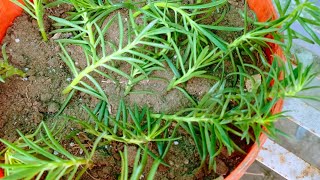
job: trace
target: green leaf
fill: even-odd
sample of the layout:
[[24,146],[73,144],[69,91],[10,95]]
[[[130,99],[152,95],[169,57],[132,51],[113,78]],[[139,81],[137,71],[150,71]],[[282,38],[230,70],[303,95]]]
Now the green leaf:
[[198,4],[188,5],[180,6],[181,9],[196,10],[202,9],[215,7],[226,4],[229,1],[225,0],[215,0],[217,1],[213,1],[209,3]]
[[34,13],[34,9],[30,9],[26,6],[17,0],[9,0],[14,3],[20,7],[25,11],[31,16],[35,19],[37,20],[38,18]]
[[75,23],[72,22],[62,18],[51,16],[49,16],[50,18],[59,23],[59,25],[69,27],[75,28],[76,30],[88,33],[88,31],[80,26],[75,24]]
[[199,25],[202,27],[208,29],[222,31],[241,31],[245,29],[242,27],[233,27],[221,26],[205,25]]

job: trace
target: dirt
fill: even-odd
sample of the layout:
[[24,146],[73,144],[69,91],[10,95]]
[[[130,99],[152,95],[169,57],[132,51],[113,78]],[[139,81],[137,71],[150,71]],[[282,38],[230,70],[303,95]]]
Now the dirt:
[[1,129],[0,136],[12,140],[16,138],[14,131],[17,128],[21,129],[24,133],[29,133],[34,129],[44,116],[57,112],[56,109],[63,100],[63,96],[56,92],[62,90],[63,86],[67,85],[66,80],[68,76],[68,72],[58,55],[59,49],[57,45],[53,42],[43,43],[39,36],[37,28],[30,19],[29,16],[24,15],[19,17],[13,26],[8,31],[4,41],[7,45],[6,49],[10,60],[13,64],[26,72],[27,77],[23,79],[16,77],[12,78],[5,83],[0,85],[0,105],[1,103],[0,114]]
[[[229,155],[225,147],[222,148],[222,153],[215,157],[215,160],[217,164],[217,168],[215,173],[209,171],[205,168],[199,169],[200,164],[201,160],[196,151],[196,147],[192,138],[186,135],[184,131],[180,131],[180,135],[183,138],[175,142],[172,147],[169,151],[167,157],[166,155],[165,161],[169,163],[171,167],[159,166],[159,172],[155,179],[166,179],[162,177],[167,177],[167,179],[214,179],[220,176],[227,176],[246,155],[239,152],[235,152]],[[248,146],[243,144],[239,138],[233,137],[234,141],[240,144],[244,151],[248,151]]]
[[[59,57],[60,48],[52,39],[48,42],[44,43],[39,35],[37,24],[30,16],[24,14],[18,17],[13,25],[8,31],[3,43],[7,44],[7,53],[12,64],[26,72],[26,78],[14,77],[8,79],[6,83],[0,85],[0,130],[0,137],[12,141],[18,138],[16,131],[18,129],[25,134],[32,133],[41,121],[44,120],[50,124],[62,119],[54,116],[58,112],[67,96],[61,94],[62,90],[70,83],[72,76],[69,72],[68,68]],[[203,169],[197,169],[201,163],[195,145],[190,137],[183,131],[181,131],[182,139],[172,146],[165,160],[171,167],[167,167],[160,165],[157,175],[155,179],[212,179],[221,175],[227,175],[243,159],[245,155],[238,152],[228,155],[225,150],[215,159],[218,164],[217,173],[208,172]],[[142,81],[138,85],[134,86],[133,91],[148,91],[151,93],[145,94],[129,94],[125,99],[129,105],[138,104],[139,106],[148,105],[153,111],[158,112],[173,113],[180,109],[190,106],[189,100],[178,90],[174,90],[167,92],[166,87],[173,74],[161,72],[156,72],[152,74],[165,80],[157,80],[151,79],[147,81]],[[117,179],[121,170],[121,160],[118,152],[123,147],[115,142],[105,147],[100,147],[95,154],[94,161],[95,167],[87,171],[84,175],[82,179]],[[94,107],[98,100],[83,93],[78,92],[74,96],[63,114],[79,117],[86,120],[88,116],[81,105],[85,104],[91,108]],[[102,86],[109,95],[109,100],[112,105],[111,113],[115,113],[117,109],[119,100],[122,96],[125,81],[118,77],[121,85],[117,85],[106,79],[100,79]],[[197,99],[201,98],[209,88],[213,85],[214,81],[212,81],[196,78],[189,81],[186,85],[186,89],[191,95]],[[86,65],[84,62],[84,56],[81,49],[77,46],[70,45],[67,49],[71,56],[76,62],[77,68],[83,69]],[[49,14],[56,16],[62,17],[66,16],[65,12],[70,10],[70,6],[48,9]],[[132,168],[133,162],[137,147],[133,146],[129,146],[129,163]],[[71,150],[75,154],[79,154],[78,150],[70,147],[71,140],[63,142],[64,146]],[[67,123],[65,133],[67,134],[77,127],[71,123]],[[52,21],[45,17],[47,31],[53,30]],[[239,145],[246,151],[250,145],[246,147],[245,142],[239,140]],[[230,12],[237,14],[233,17],[238,17],[237,8],[232,8]],[[150,168],[153,160],[149,159],[146,169]],[[118,40],[116,35],[111,35],[110,39]],[[116,32],[117,27],[113,26],[110,31]],[[230,1],[240,4],[243,3],[238,1]],[[233,22],[238,22],[234,18]],[[228,21],[229,24],[233,20]]]
[[[210,172],[204,168],[199,169],[201,160],[197,152],[195,144],[191,137],[187,135],[184,131],[180,131],[179,137],[180,135],[182,138],[174,142],[167,155],[164,160],[171,166],[169,167],[162,165],[159,166],[156,176],[154,178],[155,180],[178,179],[213,179],[220,176],[228,175],[245,156],[246,155],[239,152],[235,152],[229,155],[225,147],[222,149],[222,153],[215,158],[217,165],[216,173]],[[121,171],[121,159],[118,152],[123,150],[123,145],[115,143],[111,143],[102,150],[98,150],[95,155],[94,161],[95,167],[85,173],[82,179],[89,179],[93,178],[102,179],[117,179]],[[131,145],[128,148],[128,156],[129,172],[131,172],[138,147]],[[144,173],[140,179],[146,179],[147,173],[151,168],[153,160],[152,158],[148,158]],[[234,140],[240,144],[240,148],[243,148],[244,151],[248,151],[249,146],[243,144],[239,138],[233,137]],[[150,145],[149,149],[156,149],[155,145]]]

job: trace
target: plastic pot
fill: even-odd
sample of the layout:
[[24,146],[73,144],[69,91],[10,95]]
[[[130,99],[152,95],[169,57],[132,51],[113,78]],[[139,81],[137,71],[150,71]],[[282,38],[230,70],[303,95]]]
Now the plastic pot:
[[[261,134],[259,140],[260,140],[260,144],[256,143],[251,147],[247,155],[243,161],[224,179],[226,180],[237,180],[241,178],[244,174],[246,171],[255,160],[262,146],[265,142],[267,138],[266,134]],[[247,0],[250,9],[254,11],[256,14],[259,21],[266,21],[270,19],[276,19],[277,17],[277,13],[273,5],[272,0]],[[284,56],[282,50],[279,46],[274,44],[268,43],[270,45],[271,49],[265,49],[266,54],[268,59],[271,64],[273,60],[273,56],[276,55],[284,59]],[[273,108],[272,111],[273,114],[280,113],[282,110],[283,104],[283,100],[279,100]]]
[[[12,23],[16,17],[20,15],[22,11],[19,7],[10,2],[10,0],[0,0],[0,43],[5,34],[7,29]],[[236,180],[240,179],[249,167],[255,160],[262,145],[263,145],[267,138],[266,134],[261,134],[260,139],[260,144],[255,143],[250,149],[247,155],[243,161],[224,179],[228,180]],[[272,3],[272,0],[247,0],[249,7],[255,12],[257,16],[259,21],[265,21],[271,18],[273,19],[277,18],[277,14]],[[282,50],[277,46],[273,44],[269,44],[271,48],[265,50],[268,57],[269,62],[272,62],[273,58],[273,55],[277,55],[283,58]],[[283,100],[279,100],[273,108],[272,112],[277,113],[281,112],[283,104]],[[0,168],[0,178],[3,177],[3,172]]]
[[[0,0],[0,42],[1,42],[6,33],[7,28],[11,25],[14,19],[22,13],[22,9],[17,6],[14,4],[9,0]],[[20,1],[22,0],[18,0]]]

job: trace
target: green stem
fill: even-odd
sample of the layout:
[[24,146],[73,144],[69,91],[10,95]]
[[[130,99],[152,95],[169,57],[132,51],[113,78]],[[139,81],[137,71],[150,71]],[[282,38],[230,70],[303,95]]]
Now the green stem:
[[48,41],[48,39],[47,35],[45,31],[43,17],[44,12],[44,8],[41,2],[37,2],[39,1],[37,0],[34,1],[35,10],[35,14],[37,18],[37,21],[40,33],[41,33],[44,42]]
[[43,21],[43,17],[39,17],[39,16],[36,12],[36,16],[38,17],[38,22],[37,20],[39,28],[41,35],[43,39],[43,41],[47,42],[48,40],[47,34],[46,34]]
[[58,162],[49,163],[45,166],[50,167],[52,167],[49,169],[55,169],[59,167],[68,167],[75,166],[86,165],[91,163],[91,161],[86,159],[79,159],[75,160],[66,160]]
[[[120,136],[109,135],[105,134],[107,135],[103,135],[102,138],[110,141],[114,141],[123,143],[132,144],[140,145],[143,144],[153,141],[152,139],[147,136],[139,136],[134,138],[118,137]],[[87,130],[87,132],[94,135],[99,136],[101,135],[101,133],[93,130]]]
[[153,118],[157,119],[160,118],[167,121],[172,120],[179,122],[207,122],[218,123],[218,119],[209,118],[201,117],[189,117],[173,115],[154,114],[149,115]]
[[40,28],[41,36],[42,34],[43,41],[47,42],[48,40],[47,34],[46,33],[44,29],[42,28]]
[[95,39],[94,34],[92,28],[92,24],[93,23],[89,22],[89,17],[88,19],[87,13],[84,13],[83,18],[86,23],[87,21],[86,25],[86,29],[88,33],[87,32],[89,39],[89,40],[91,51],[93,54],[93,61],[96,61],[97,60],[97,56],[95,48]]
[[132,85],[130,81],[129,81],[125,89],[124,96],[127,96],[130,92],[133,86],[133,83]]
[[115,52],[110,55],[106,57],[101,59],[93,64],[89,66],[88,66],[76,76],[70,84],[63,90],[63,94],[66,94],[70,92],[73,88],[75,86],[79,83],[81,79],[91,72],[95,70],[97,68],[101,66],[101,65],[113,60],[114,59],[119,55],[120,55],[126,52],[134,47],[138,43],[138,39],[137,41],[133,41],[132,43],[128,45],[124,48]]

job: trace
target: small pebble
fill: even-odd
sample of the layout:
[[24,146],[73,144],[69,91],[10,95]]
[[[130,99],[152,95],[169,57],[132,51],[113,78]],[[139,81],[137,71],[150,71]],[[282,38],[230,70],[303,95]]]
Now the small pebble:
[[21,79],[24,81],[27,81],[29,79],[26,77]]
[[52,40],[56,40],[60,38],[61,34],[62,33],[58,33],[54,34],[51,38]]
[[30,68],[24,68],[24,70],[26,73],[29,69]]
[[20,41],[20,39],[16,38],[15,41],[17,43],[21,42]]
[[175,144],[173,145],[178,145],[180,143],[177,141],[172,142]]
[[70,77],[65,80],[68,82],[69,82],[73,79],[71,78]]
[[62,35],[65,37],[63,38],[72,38],[73,36],[73,34],[71,33],[66,33]]
[[83,150],[81,148],[79,152],[80,155],[83,154]]
[[72,142],[68,145],[70,145],[70,147],[72,147],[76,144]]
[[174,163],[173,161],[169,161],[169,163],[171,166],[175,164]]
[[189,160],[186,159],[184,162],[184,164],[189,164]]
[[58,46],[57,45],[54,49],[55,52],[59,52],[60,51],[60,47]]
[[54,155],[58,155],[59,153],[56,151],[53,152]]

